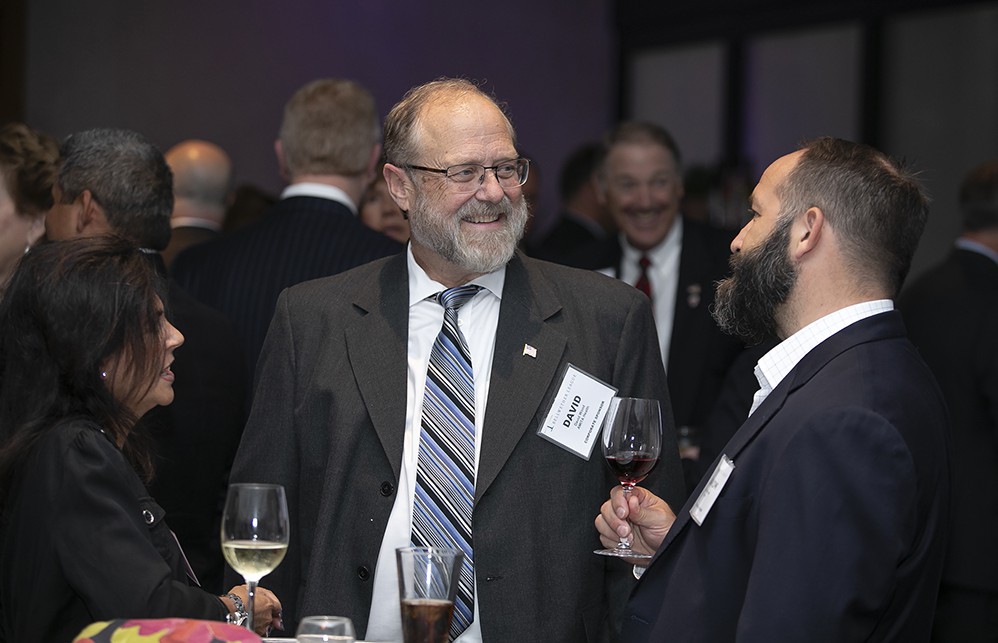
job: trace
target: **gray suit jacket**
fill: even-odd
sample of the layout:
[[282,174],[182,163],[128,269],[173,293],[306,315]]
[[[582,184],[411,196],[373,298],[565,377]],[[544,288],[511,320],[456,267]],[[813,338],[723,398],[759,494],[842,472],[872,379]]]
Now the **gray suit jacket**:
[[[646,484],[679,507],[685,495],[666,385],[648,300],[631,287],[600,275],[516,256],[507,267],[478,472],[473,523],[479,610],[484,640],[606,641],[611,621],[628,593],[631,567],[590,553],[600,546],[592,521],[615,482],[597,450],[587,462],[535,435],[563,368],[568,362],[619,388],[621,395],[659,398],[664,411],[663,459]],[[400,471],[406,410],[408,287],[406,257],[402,254],[328,278],[302,284],[283,292],[261,357],[255,404],[234,467],[232,481],[276,482],[286,486],[292,519],[292,540],[286,560],[263,584],[275,590],[284,604],[285,624],[291,626],[303,615],[330,613],[350,616],[362,637],[366,630],[378,551],[393,503]],[[523,355],[524,343],[536,347],[536,358]]]

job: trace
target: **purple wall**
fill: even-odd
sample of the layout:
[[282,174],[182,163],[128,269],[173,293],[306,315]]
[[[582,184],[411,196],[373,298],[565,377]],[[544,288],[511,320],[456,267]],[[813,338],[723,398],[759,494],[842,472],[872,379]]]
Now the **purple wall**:
[[235,158],[238,182],[251,182],[274,192],[282,188],[272,149],[284,102],[297,88],[316,77],[352,77],[372,90],[383,116],[410,86],[441,76],[462,76],[480,82],[506,104],[519,133],[521,148],[535,159],[542,175],[541,219],[557,206],[555,179],[562,159],[578,142],[599,136],[610,122],[615,97],[611,12],[609,0],[551,0],[544,2],[460,3],[424,1],[382,0],[276,2],[264,0],[152,3],[111,0],[100,3],[79,3],[68,0],[31,0],[29,14],[26,121],[58,137],[93,126],[122,126],[142,132],[164,149],[185,138],[205,138],[220,144]]

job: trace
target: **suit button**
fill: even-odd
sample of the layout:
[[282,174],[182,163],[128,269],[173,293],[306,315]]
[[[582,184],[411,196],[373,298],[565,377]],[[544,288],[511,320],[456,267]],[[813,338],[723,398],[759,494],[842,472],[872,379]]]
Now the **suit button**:
[[360,580],[365,581],[369,579],[370,573],[369,569],[365,566],[362,566],[357,569],[357,575]]
[[380,492],[382,496],[387,497],[391,496],[394,492],[394,487],[391,483],[386,481],[387,482],[383,482],[380,488]]
[[143,510],[142,514],[144,520],[146,524],[150,525],[155,522],[155,518],[151,511],[147,510]]

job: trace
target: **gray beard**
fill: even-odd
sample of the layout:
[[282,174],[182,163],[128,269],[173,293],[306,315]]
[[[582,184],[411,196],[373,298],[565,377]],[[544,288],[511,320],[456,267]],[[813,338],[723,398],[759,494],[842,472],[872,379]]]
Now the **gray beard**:
[[[417,191],[415,202],[409,215],[411,234],[414,240],[452,264],[472,273],[485,274],[493,272],[506,265],[512,258],[523,234],[528,216],[526,201],[522,198],[516,206],[505,196],[498,204],[469,201],[447,218],[431,212],[431,207],[422,191]],[[506,215],[502,230],[479,234],[463,234],[460,223],[462,218],[471,214]]]
[[714,303],[711,314],[723,332],[738,337],[751,344],[757,344],[769,338],[778,336],[776,313],[778,307],[786,302],[797,280],[797,271],[789,256],[788,244],[792,219],[788,219],[785,223],[779,223],[777,227],[760,246],[750,251],[731,255],[730,261],[732,276],[718,283]]

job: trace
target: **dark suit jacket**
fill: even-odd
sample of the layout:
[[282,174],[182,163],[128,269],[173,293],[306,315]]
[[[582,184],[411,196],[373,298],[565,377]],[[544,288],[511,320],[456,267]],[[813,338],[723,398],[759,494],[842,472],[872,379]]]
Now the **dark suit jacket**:
[[215,593],[222,592],[224,563],[219,538],[220,521],[229,472],[246,418],[247,379],[241,347],[234,333],[233,325],[222,314],[195,300],[170,280],[167,301],[169,319],[185,336],[184,344],[176,350],[173,364],[175,397],[172,405],[154,408],[142,418],[136,430],[151,434],[154,442],[156,473],[149,490],[167,513],[167,517],[203,587]]
[[172,266],[172,276],[195,298],[222,312],[232,320],[244,348],[245,361],[251,379],[255,371],[256,361],[274,311],[275,302],[283,289],[306,280],[332,275],[381,257],[397,253],[403,248],[401,244],[364,226],[344,205],[328,199],[301,196],[279,200],[260,222],[221,237],[215,241],[191,247],[179,255]]
[[216,239],[219,235],[218,231],[198,226],[179,226],[181,227],[172,228],[169,245],[160,253],[168,267],[170,266],[177,255],[188,247]]
[[80,419],[64,422],[48,431],[33,448],[3,512],[0,544],[0,641],[14,643],[71,641],[90,622],[121,617],[145,618],[182,617],[222,620],[227,611],[216,596],[189,585],[180,554],[159,507],[115,445],[91,422]]
[[564,263],[576,250],[605,238],[605,234],[597,235],[582,217],[570,211],[563,211],[560,215],[557,222],[543,239],[529,245],[529,253],[533,257],[558,263]]
[[[715,283],[729,274],[728,262],[732,233],[715,229],[698,222],[684,218],[679,273],[667,373],[669,389],[677,426],[703,427],[719,393],[729,367],[743,348],[742,342],[721,332],[709,312],[715,297]],[[614,268],[614,275],[619,275],[622,250],[617,235],[579,251],[568,264],[590,269]]]
[[[606,640],[608,605],[619,607],[633,581],[629,566],[591,553],[600,546],[592,521],[615,481],[597,450],[588,462],[535,435],[567,362],[619,388],[621,395],[658,398],[664,411],[663,444],[676,443],[649,302],[637,291],[605,276],[528,259],[519,254],[507,265],[476,486],[473,524],[478,601],[484,640],[578,642]],[[282,295],[261,358],[259,388],[233,471],[233,480],[284,483],[292,516],[292,540],[285,562],[264,582],[281,597],[287,624],[306,614],[332,613],[350,616],[361,636],[367,629],[375,566],[400,475],[406,411],[408,284],[406,256],[402,254],[334,277],[296,286]],[[649,483],[673,500],[685,497],[677,451],[666,446]],[[524,344],[536,347],[536,358],[523,355]]]
[[631,643],[647,641],[830,641],[927,641],[943,562],[948,485],[945,406],[930,372],[907,339],[897,311],[863,319],[832,336],[805,356],[738,431],[725,448],[735,467],[701,527],[690,518],[690,507],[709,479],[694,491],[632,595],[624,628],[624,639]]
[[964,588],[998,592],[998,263],[978,253],[957,249],[940,265],[926,273],[906,290],[899,303],[913,341],[936,376],[948,404],[951,417],[953,470],[951,530],[944,581]]

